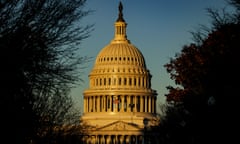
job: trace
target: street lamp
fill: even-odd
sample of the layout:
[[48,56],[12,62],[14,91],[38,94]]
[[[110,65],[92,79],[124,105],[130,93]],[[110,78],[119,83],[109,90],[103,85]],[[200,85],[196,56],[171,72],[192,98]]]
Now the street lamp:
[[132,113],[131,120],[133,124],[133,108],[135,105],[136,104],[130,103],[129,106],[131,109]]
[[148,141],[146,140],[147,136],[146,138],[147,127],[149,120],[146,118],[143,119],[144,129],[144,143],[143,141],[144,144]]

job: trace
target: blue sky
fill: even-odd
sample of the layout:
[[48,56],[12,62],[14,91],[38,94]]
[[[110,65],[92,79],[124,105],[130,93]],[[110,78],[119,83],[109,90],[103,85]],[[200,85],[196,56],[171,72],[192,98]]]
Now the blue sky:
[[[192,36],[189,31],[196,31],[200,25],[210,25],[211,20],[206,11],[206,8],[215,8],[219,9],[226,6],[226,0],[121,0],[123,5],[123,16],[127,24],[127,37],[131,42],[134,45],[143,53],[147,67],[152,75],[152,88],[158,91],[158,103],[164,103],[165,99],[165,94],[167,93],[166,86],[174,84],[163,65],[169,62],[170,58],[174,58],[175,54],[181,51],[183,45],[189,44],[192,40]],[[87,63],[88,68],[84,69],[81,78],[85,81],[71,92],[78,107],[82,110],[82,105],[83,91],[88,88],[88,76],[95,62],[95,58],[100,50],[111,42],[114,36],[114,23],[118,16],[118,8],[119,0],[88,0],[87,4],[85,8],[93,10],[95,11],[83,19],[83,23],[95,24],[94,29],[89,38],[85,39],[80,46],[81,48],[81,55],[86,55],[94,58],[91,62]]]

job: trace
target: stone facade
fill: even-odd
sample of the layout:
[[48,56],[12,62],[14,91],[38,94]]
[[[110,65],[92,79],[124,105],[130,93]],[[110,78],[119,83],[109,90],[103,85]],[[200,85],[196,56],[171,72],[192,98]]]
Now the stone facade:
[[111,143],[115,144],[132,143],[146,143],[146,141],[154,141],[155,144],[158,143],[158,132],[153,130],[159,123],[159,119],[156,115],[156,106],[157,94],[155,90],[151,89],[151,75],[145,64],[145,60],[140,50],[136,47],[127,39],[126,30],[127,25],[123,17],[122,10],[122,5],[120,1],[119,8],[119,16],[115,23],[115,37],[110,43],[101,50],[96,58],[95,64],[89,75],[89,88],[84,91],[84,112],[81,121],[86,125],[88,125],[86,132],[83,138],[84,143],[90,144],[101,143],[99,144]]

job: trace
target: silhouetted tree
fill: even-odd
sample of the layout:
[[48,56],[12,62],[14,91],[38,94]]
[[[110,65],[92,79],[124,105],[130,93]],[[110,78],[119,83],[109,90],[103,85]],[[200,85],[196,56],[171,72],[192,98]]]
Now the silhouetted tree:
[[[175,58],[170,60],[165,66],[171,77],[179,87],[168,86],[169,92],[167,95],[167,101],[173,103],[175,108],[173,113],[171,108],[167,113],[166,121],[169,122],[168,125],[172,124],[176,126],[176,116],[181,119],[185,124],[183,129],[179,133],[182,137],[185,143],[207,143],[228,142],[233,141],[234,135],[232,130],[237,126],[236,118],[237,116],[237,104],[234,97],[238,91],[239,73],[240,72],[238,68],[240,65],[236,58],[239,56],[240,25],[239,12],[240,0],[232,0],[228,2],[233,5],[237,10],[233,13],[229,13],[225,11],[222,13],[209,7],[208,12],[213,20],[212,24],[213,28],[207,29],[204,27],[203,31],[193,32],[195,43],[185,45],[180,53],[176,54]],[[172,134],[170,138],[175,139],[176,135]],[[171,122],[172,119],[175,122]]]
[[84,24],[80,21],[92,11],[83,9],[87,0],[73,0],[69,1],[65,0],[2,0],[0,3],[0,43],[2,62],[3,92],[2,103],[4,114],[2,118],[8,129],[4,129],[7,138],[11,136],[11,139],[7,139],[8,143],[29,143],[40,135],[42,136],[49,133],[57,125],[61,125],[67,121],[71,124],[75,122],[74,116],[78,117],[80,115],[71,114],[73,105],[70,94],[70,89],[81,81],[80,74],[89,57],[80,55],[80,45],[82,40],[87,38],[92,29],[92,25]]

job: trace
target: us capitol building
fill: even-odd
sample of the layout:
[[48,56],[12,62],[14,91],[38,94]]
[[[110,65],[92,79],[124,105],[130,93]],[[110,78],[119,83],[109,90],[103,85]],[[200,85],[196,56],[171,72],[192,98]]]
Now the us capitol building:
[[124,19],[122,11],[123,9],[121,1],[118,8],[120,12],[115,23],[115,35],[112,41],[99,52],[96,58],[94,66],[89,75],[89,88],[84,91],[84,110],[80,121],[87,125],[88,125],[85,130],[85,135],[82,136],[82,140],[87,144],[135,144],[152,143],[157,144],[159,135],[155,129],[159,123],[159,119],[156,113],[156,108],[157,92],[151,88],[151,75],[146,66],[144,57],[140,50],[136,47],[127,39],[126,30],[127,24]]

